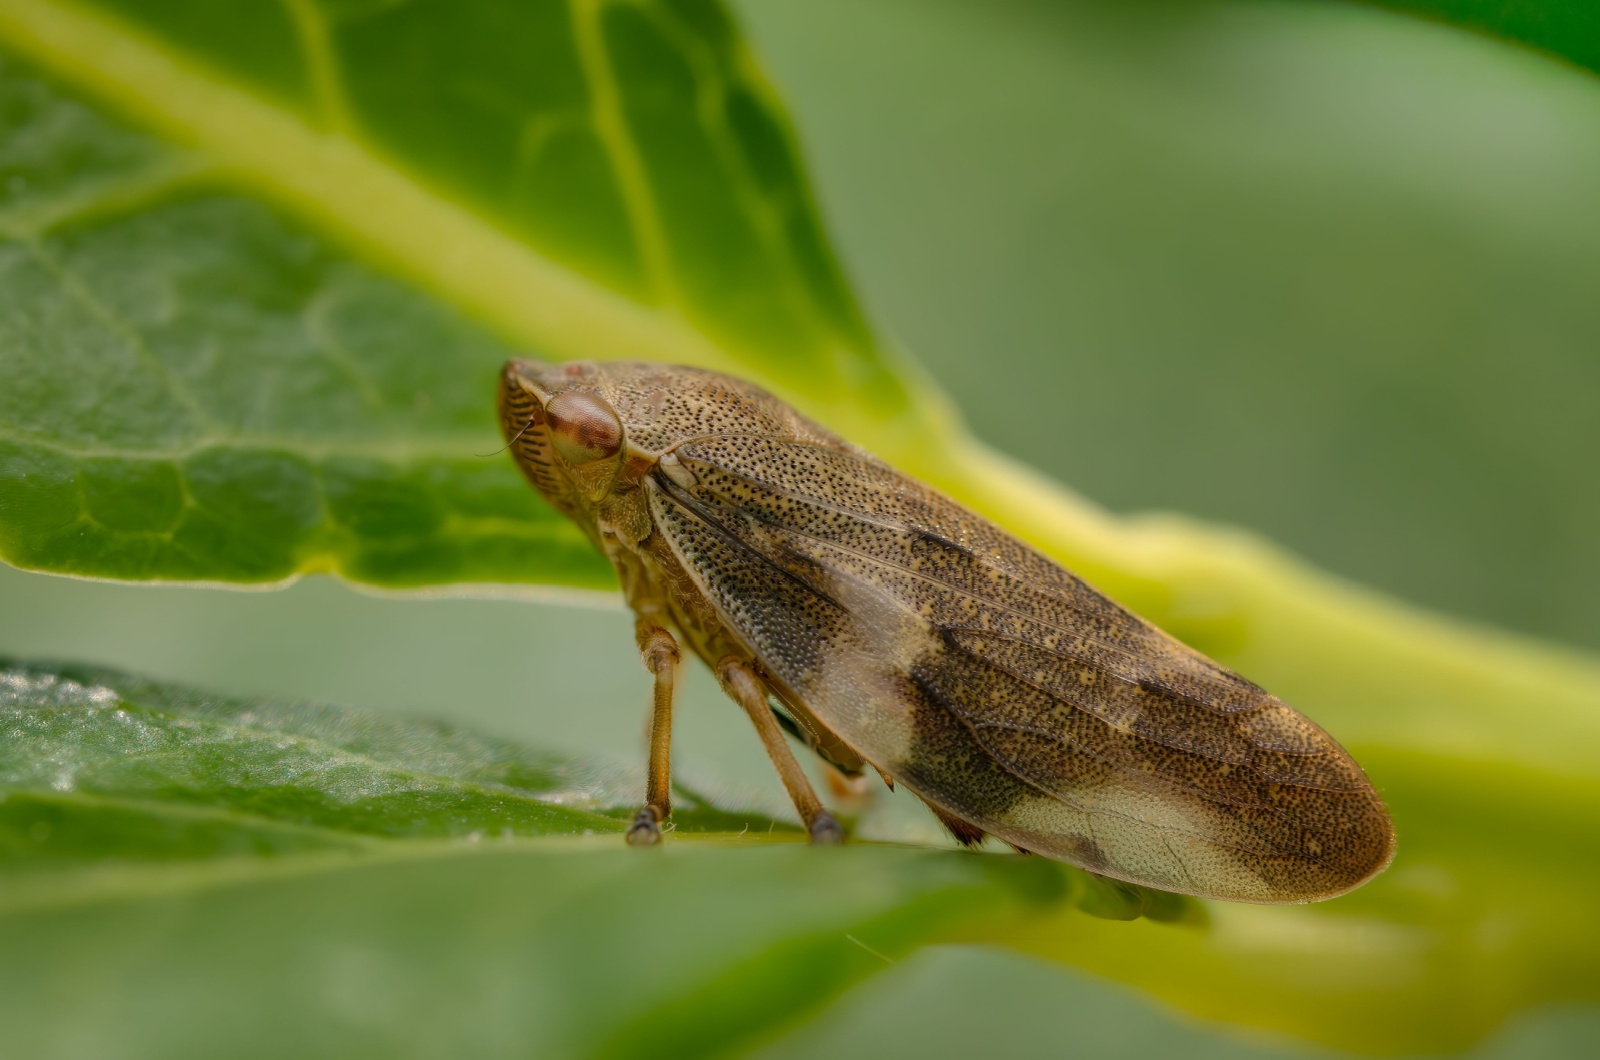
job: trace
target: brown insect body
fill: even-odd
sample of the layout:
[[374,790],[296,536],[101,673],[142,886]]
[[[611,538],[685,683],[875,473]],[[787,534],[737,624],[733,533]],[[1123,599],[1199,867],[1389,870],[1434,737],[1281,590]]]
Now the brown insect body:
[[676,630],[750,713],[816,840],[840,834],[788,754],[765,707],[765,690],[778,697],[818,753],[849,772],[868,763],[923,798],[964,842],[988,832],[1016,846],[1126,881],[1201,896],[1253,902],[1305,902],[1344,893],[1383,869],[1393,854],[1393,832],[1386,810],[1361,769],[1326,733],[1276,698],[1139,619],[998,527],[825,431],[752,383],[698,369],[625,362],[555,365],[513,360],[501,375],[501,421],[518,463],[541,493],[584,528],[617,567],[657,689],[650,792],[630,840],[649,842],[667,811],[666,765]]

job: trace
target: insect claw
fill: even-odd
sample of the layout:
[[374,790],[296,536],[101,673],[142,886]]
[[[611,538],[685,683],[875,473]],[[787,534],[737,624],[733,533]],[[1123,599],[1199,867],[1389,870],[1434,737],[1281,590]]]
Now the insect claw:
[[653,806],[645,806],[637,813],[626,834],[626,842],[631,846],[651,846],[659,844],[662,836],[658,813]]
[[820,811],[808,824],[808,831],[812,845],[838,845],[843,843],[845,838],[843,828],[833,816],[826,811]]

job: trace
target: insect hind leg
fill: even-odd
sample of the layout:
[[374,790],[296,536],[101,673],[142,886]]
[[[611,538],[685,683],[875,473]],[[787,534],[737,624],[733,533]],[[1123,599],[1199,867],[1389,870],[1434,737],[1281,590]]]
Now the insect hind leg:
[[716,671],[723,688],[746,712],[754,724],[766,750],[802,820],[813,844],[830,845],[841,843],[844,838],[843,830],[836,818],[825,809],[784,738],[783,730],[767,704],[767,690],[754,670],[747,663],[728,655],[717,664]]

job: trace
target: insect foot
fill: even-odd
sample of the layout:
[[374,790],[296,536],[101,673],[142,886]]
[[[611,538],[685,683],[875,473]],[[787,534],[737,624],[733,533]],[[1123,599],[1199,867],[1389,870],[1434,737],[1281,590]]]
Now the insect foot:
[[660,843],[662,836],[660,825],[660,816],[654,807],[646,806],[639,811],[626,833],[626,841],[631,846],[652,846]]
[[828,811],[819,811],[808,824],[808,831],[811,845],[841,845],[845,838],[844,831],[839,822]]

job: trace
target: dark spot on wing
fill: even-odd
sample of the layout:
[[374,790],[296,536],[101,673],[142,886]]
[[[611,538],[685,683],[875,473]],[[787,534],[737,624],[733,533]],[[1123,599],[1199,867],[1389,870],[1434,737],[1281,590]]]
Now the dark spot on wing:
[[979,742],[944,689],[940,687],[940,677],[933,665],[918,664],[910,670],[904,696],[913,722],[913,737],[907,762],[897,771],[911,786],[938,792],[943,803],[974,817],[998,819],[1012,806],[1031,790],[1001,764]]
[[915,543],[914,547],[922,551],[935,551],[953,553],[970,559],[976,555],[972,549],[925,528],[915,527],[911,529]]

